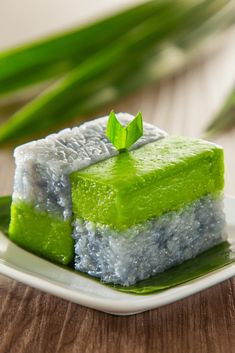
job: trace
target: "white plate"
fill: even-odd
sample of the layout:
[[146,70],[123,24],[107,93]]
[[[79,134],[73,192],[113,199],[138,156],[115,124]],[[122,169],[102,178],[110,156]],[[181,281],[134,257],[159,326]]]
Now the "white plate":
[[[129,315],[141,312],[168,304],[193,294],[227,279],[235,275],[235,263],[226,266],[220,269],[194,280],[157,294],[139,296],[118,292],[99,283],[68,270],[59,267],[22,249],[10,241],[7,237],[0,233],[0,273],[33,287],[79,304],[102,311],[118,315]],[[225,200],[225,209],[229,231],[229,236],[231,241],[235,242],[235,198],[227,197]]]

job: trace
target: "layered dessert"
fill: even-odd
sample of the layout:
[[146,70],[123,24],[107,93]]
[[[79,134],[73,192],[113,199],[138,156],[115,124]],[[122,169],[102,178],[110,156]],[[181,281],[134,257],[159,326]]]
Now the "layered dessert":
[[[163,131],[149,124],[143,124],[143,136],[127,150],[119,152],[106,137],[108,117],[103,117],[71,129],[67,129],[43,139],[20,146],[15,150],[16,168],[10,230],[10,238],[23,247],[45,258],[64,264],[73,262],[75,269],[85,272],[106,282],[129,285],[167,269],[193,257],[224,240],[225,221],[223,211],[223,149],[217,145],[201,140],[184,137],[169,136]],[[123,126],[127,126],[134,120],[129,114],[119,113],[117,118]]]

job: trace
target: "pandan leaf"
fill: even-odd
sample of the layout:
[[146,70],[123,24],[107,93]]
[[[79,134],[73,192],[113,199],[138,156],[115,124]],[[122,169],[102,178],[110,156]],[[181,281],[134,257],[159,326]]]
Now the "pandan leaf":
[[[213,33],[226,28],[235,21],[234,1],[210,0],[195,2],[187,1],[155,0],[146,2],[136,9],[131,9],[111,18],[79,30],[55,37],[0,55],[0,94],[5,94],[48,79],[56,79],[52,85],[10,117],[5,123],[0,126],[0,144],[13,143],[32,138],[35,134],[52,131],[60,124],[64,125],[73,119],[82,120],[120,98],[152,82],[163,78],[181,68],[184,64],[195,58],[194,50],[206,40]],[[173,56],[163,49],[174,48],[180,55]]]
[[213,137],[219,134],[220,133],[227,131],[228,129],[233,127],[235,123],[235,86],[234,86],[227,99],[221,109],[214,118],[213,120],[208,126],[205,131],[205,137]]
[[108,138],[116,148],[117,150],[122,151],[127,149],[131,147],[143,134],[143,127],[142,114],[139,112],[136,116],[126,127],[121,124],[117,118],[114,112],[115,111],[111,111],[108,122],[107,126],[106,135]]
[[225,241],[196,256],[196,257],[186,261],[161,273],[149,278],[136,283],[136,284],[126,287],[118,285],[112,285],[118,290],[125,293],[143,295],[156,293],[188,282],[212,272],[232,263],[235,262],[234,245],[226,241]]

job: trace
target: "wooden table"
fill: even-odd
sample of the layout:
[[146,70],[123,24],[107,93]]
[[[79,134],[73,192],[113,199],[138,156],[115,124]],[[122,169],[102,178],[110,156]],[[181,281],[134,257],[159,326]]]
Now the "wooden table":
[[[235,280],[231,279],[209,289],[185,299],[164,307],[130,317],[116,317],[83,307],[57,298],[34,289],[0,275],[0,353],[7,353],[30,352],[34,353],[67,352],[72,353],[105,352],[140,353],[144,352],[179,353],[201,352],[216,353],[226,352],[231,353],[235,351]],[[235,42],[235,32],[229,40],[224,42],[219,51],[206,60],[190,68],[186,68],[182,73],[162,83],[143,90],[132,96],[114,105],[115,110],[127,111],[133,113],[141,110],[145,119],[172,133],[193,136],[200,136],[203,128],[219,107],[235,78],[235,47],[231,45],[231,39]],[[223,145],[225,149],[226,171],[226,193],[235,194],[235,128],[215,140]],[[0,152],[0,195],[9,194],[12,189],[12,181],[14,169],[12,150],[7,149]]]

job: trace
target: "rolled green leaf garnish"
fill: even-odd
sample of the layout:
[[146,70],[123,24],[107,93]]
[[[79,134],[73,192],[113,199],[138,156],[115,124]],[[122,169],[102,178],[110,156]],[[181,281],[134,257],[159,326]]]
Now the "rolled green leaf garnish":
[[115,114],[114,111],[111,111],[108,122],[107,127],[106,134],[110,141],[115,146],[117,150],[122,151],[127,149],[131,147],[143,134],[143,126],[142,115],[140,111],[133,120],[126,126],[124,126],[120,123]]

